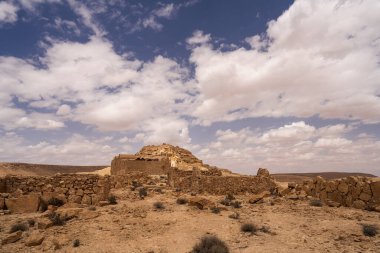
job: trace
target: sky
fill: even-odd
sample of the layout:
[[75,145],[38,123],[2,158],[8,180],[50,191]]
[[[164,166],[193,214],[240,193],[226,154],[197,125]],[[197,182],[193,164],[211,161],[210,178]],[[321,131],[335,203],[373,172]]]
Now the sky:
[[380,175],[380,0],[295,0],[234,0],[144,1],[110,0],[0,0],[0,161],[82,165],[107,165],[117,153],[135,153],[144,145],[168,143],[186,148],[206,163],[246,174],[255,174],[258,167],[266,167],[272,172],[310,172],[331,171],[364,172]]

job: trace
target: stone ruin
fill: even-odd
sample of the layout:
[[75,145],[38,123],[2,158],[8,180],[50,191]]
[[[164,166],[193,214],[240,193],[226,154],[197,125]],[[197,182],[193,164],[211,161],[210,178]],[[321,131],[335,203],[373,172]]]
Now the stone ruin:
[[151,175],[159,175],[168,173],[170,167],[171,167],[169,159],[165,157],[155,158],[148,158],[141,156],[137,155],[121,154],[117,155],[119,156],[115,156],[111,163],[111,175],[126,175],[135,172],[139,172]]

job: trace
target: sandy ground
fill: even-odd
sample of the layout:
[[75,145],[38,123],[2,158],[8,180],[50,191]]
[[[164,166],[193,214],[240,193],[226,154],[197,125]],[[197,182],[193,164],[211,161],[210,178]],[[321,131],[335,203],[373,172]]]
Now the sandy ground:
[[[69,221],[63,226],[56,226],[39,231],[46,237],[41,245],[32,247],[26,247],[25,243],[28,233],[38,228],[32,227],[23,234],[23,238],[15,243],[0,246],[0,252],[85,252],[178,253],[190,252],[195,243],[205,234],[217,235],[221,239],[227,243],[232,253],[272,252],[380,252],[380,235],[373,237],[367,237],[362,234],[362,224],[374,224],[380,227],[380,213],[358,210],[349,208],[315,207],[310,206],[308,201],[268,198],[263,204],[248,204],[249,196],[235,196],[243,203],[242,208],[236,209],[232,207],[228,207],[219,214],[215,214],[208,210],[200,210],[195,207],[177,204],[176,199],[181,194],[168,191],[164,194],[152,193],[144,200],[139,200],[133,193],[127,190],[115,192],[119,204],[101,207],[96,207],[96,211],[91,211],[86,207],[80,210],[82,215]],[[6,237],[11,226],[15,222],[39,217],[44,214],[36,213],[34,214],[16,214],[0,216],[0,238]],[[265,233],[259,232],[254,235],[241,232],[240,228],[242,224],[247,222],[255,224],[259,227],[264,226],[270,227],[271,233]],[[155,210],[152,204],[157,201],[163,202],[166,208],[159,211]],[[236,220],[227,217],[234,212],[240,213],[240,219]],[[62,248],[54,251],[53,246],[53,240],[59,241]],[[224,196],[204,196],[209,199],[215,201],[221,200]],[[79,238],[81,246],[73,248],[72,241]],[[60,210],[67,210],[63,206]]]

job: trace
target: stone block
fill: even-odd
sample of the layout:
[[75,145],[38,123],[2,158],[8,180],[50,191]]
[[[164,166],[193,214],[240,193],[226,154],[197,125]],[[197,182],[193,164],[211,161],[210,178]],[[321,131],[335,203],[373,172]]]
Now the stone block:
[[366,205],[364,201],[360,200],[355,200],[357,201],[354,201],[352,206],[355,208],[360,209],[365,209]]
[[338,186],[338,189],[341,193],[346,194],[347,194],[349,189],[348,185],[345,181],[341,181]]
[[5,206],[5,199],[1,197],[0,198],[0,210],[3,210]]
[[30,247],[33,246],[37,246],[41,244],[45,238],[44,235],[37,231],[33,231],[30,235],[26,240],[25,245]]
[[5,204],[8,210],[9,210],[13,213],[24,213],[37,212],[39,207],[40,202],[40,198],[39,195],[35,194],[31,194],[27,195],[24,195],[17,198],[11,198],[5,199]]
[[4,245],[11,243],[13,243],[21,239],[22,235],[22,231],[19,231],[12,233],[8,235],[3,239],[2,240],[1,244]]
[[371,195],[367,193],[362,192],[359,197],[361,201],[362,200],[366,202],[370,200],[371,199]]
[[371,182],[370,185],[371,190],[373,195],[373,200],[378,203],[380,203],[380,180],[376,180],[376,181]]
[[84,194],[82,198],[82,199],[81,203],[86,205],[90,205],[92,204],[91,199],[91,197],[89,196],[90,195]]

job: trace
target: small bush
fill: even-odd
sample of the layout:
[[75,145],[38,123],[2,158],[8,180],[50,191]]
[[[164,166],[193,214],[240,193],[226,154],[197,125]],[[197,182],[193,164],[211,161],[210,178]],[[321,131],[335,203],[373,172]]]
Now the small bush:
[[373,237],[377,235],[378,233],[378,228],[374,225],[368,225],[364,224],[362,228],[363,234],[366,236]]
[[165,208],[165,207],[163,203],[161,202],[155,202],[153,205],[155,209],[160,210],[166,209]]
[[219,214],[221,211],[222,210],[218,207],[212,207],[211,210],[211,212],[215,214]]
[[53,212],[51,213],[50,213],[48,217],[52,222],[54,226],[61,226],[65,225],[67,220],[68,220],[68,217],[66,216],[60,216],[62,215],[55,213],[57,212]]
[[58,207],[63,205],[64,203],[62,200],[54,197],[53,197],[51,198],[47,201],[48,206],[49,205],[57,206]]
[[117,203],[117,201],[116,196],[112,195],[111,194],[108,198],[108,200],[109,204],[114,205],[118,204]]
[[12,224],[10,231],[10,233],[13,233],[19,231],[24,231],[28,230],[28,227],[26,223],[17,223],[13,225]]
[[139,190],[139,197],[142,199],[148,195],[147,191],[145,187],[141,187]]
[[225,206],[230,206],[231,205],[231,201],[227,199],[224,199],[220,201],[220,205],[221,204]]
[[193,253],[229,253],[229,249],[225,243],[215,236],[204,236],[199,243],[194,246],[192,251],[190,252]]
[[28,219],[27,222],[31,228],[32,227],[35,225],[35,220],[33,219]]
[[87,208],[89,209],[88,210],[92,211],[96,211],[96,207],[95,206],[91,206]]
[[250,223],[246,223],[241,226],[241,231],[244,232],[248,232],[252,234],[256,233],[258,229],[256,226]]
[[48,208],[48,206],[46,202],[42,200],[40,202],[39,209],[37,209],[41,212],[45,212]]
[[73,247],[79,247],[80,245],[80,240],[79,239],[75,239],[73,242]]
[[368,211],[372,212],[377,210],[376,209],[375,207],[371,205],[367,205],[366,207],[365,205],[365,210]]
[[234,200],[235,200],[235,197],[232,195],[234,194],[228,193],[225,198],[227,200],[231,200],[229,201]]
[[321,207],[323,206],[323,204],[321,200],[318,199],[314,199],[310,201],[310,206]]
[[241,202],[237,201],[234,201],[230,204],[235,208],[241,208]]
[[189,202],[188,201],[186,198],[178,198],[176,202],[178,204],[183,205]]
[[235,213],[229,215],[228,217],[232,219],[239,219],[240,218],[240,214],[235,212]]

